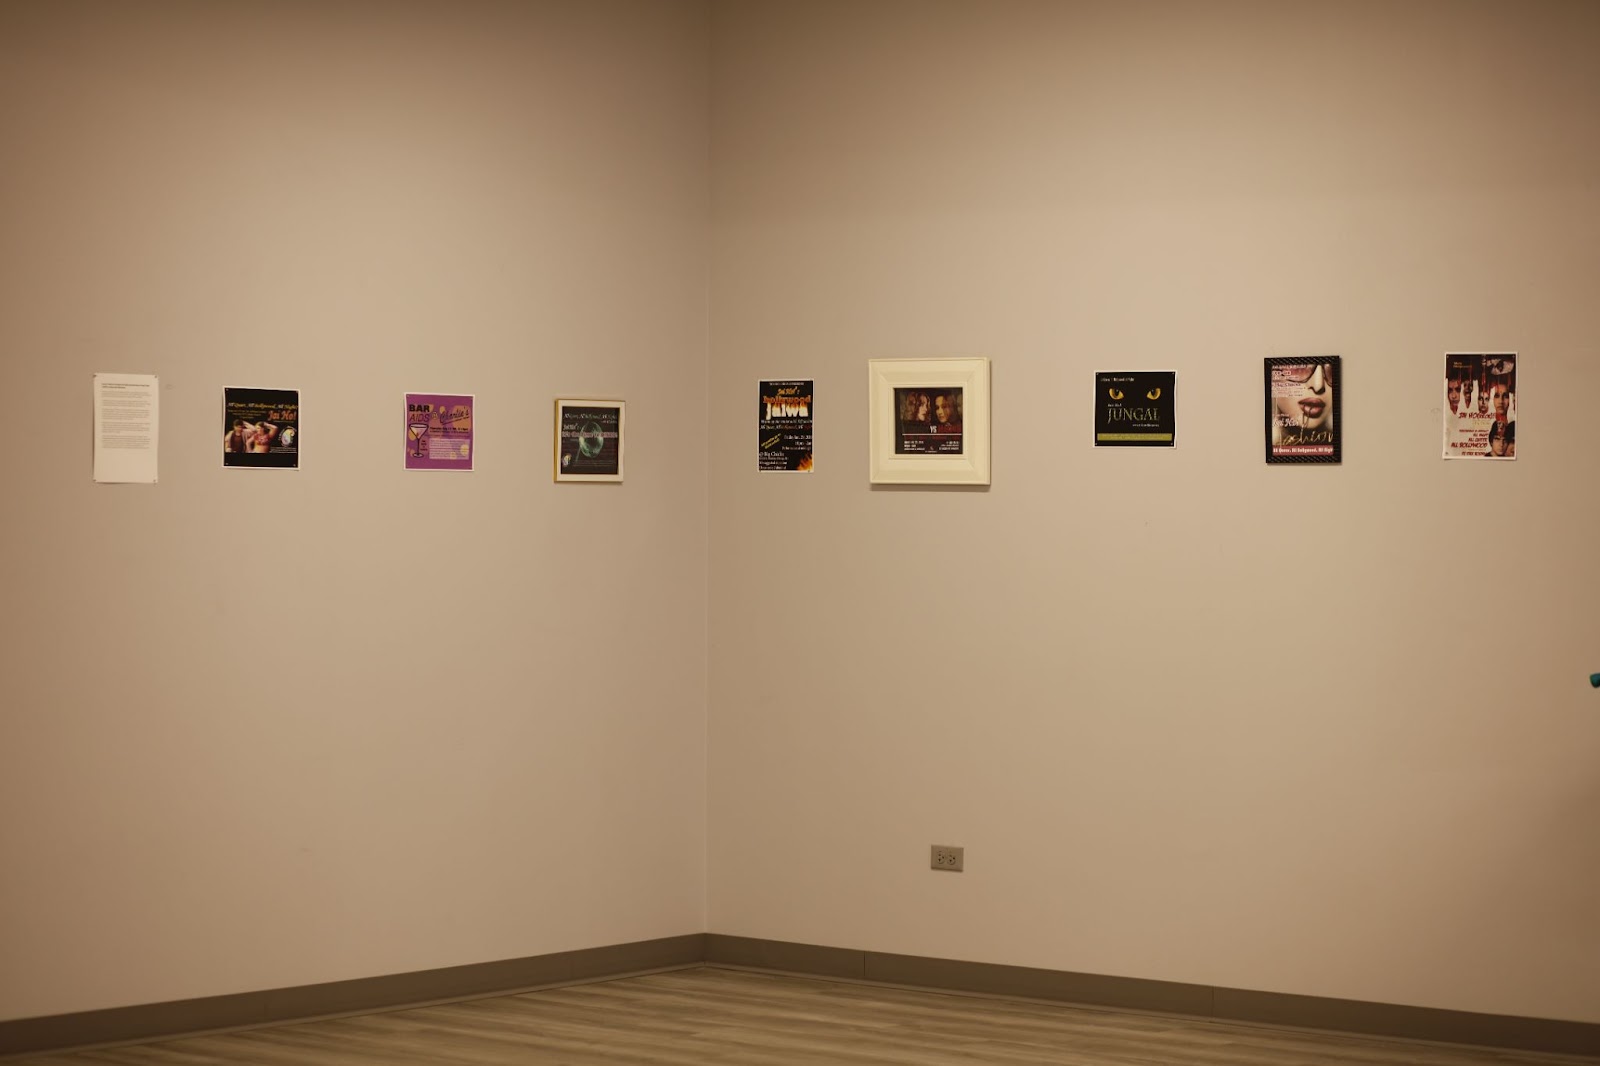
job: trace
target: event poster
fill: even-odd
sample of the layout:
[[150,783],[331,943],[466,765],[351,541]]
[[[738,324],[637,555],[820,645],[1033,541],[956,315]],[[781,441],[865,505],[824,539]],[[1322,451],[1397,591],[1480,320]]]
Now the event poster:
[[775,380],[759,382],[758,427],[758,471],[813,472],[814,381],[808,380]]
[[300,439],[298,390],[286,390],[242,388],[224,388],[224,466],[232,467],[297,468]]
[[575,399],[558,399],[556,403],[556,481],[621,481],[623,477],[623,441],[625,406],[623,401]]
[[405,470],[473,470],[473,422],[474,398],[470,395],[407,393],[405,399]]
[[896,410],[895,455],[927,454],[944,455],[959,455],[963,453],[963,420],[964,388],[959,386],[922,387],[894,387],[894,401]]
[[1516,353],[1474,354],[1451,353],[1445,356],[1443,427],[1443,458],[1448,459],[1481,459],[1514,460],[1516,456]]
[[1144,446],[1173,447],[1175,439],[1175,372],[1122,371],[1097,373],[1095,377],[1095,446]]
[[1271,463],[1340,463],[1341,457],[1340,395],[1342,391],[1340,356],[1269,358],[1265,360],[1266,420],[1266,462]]

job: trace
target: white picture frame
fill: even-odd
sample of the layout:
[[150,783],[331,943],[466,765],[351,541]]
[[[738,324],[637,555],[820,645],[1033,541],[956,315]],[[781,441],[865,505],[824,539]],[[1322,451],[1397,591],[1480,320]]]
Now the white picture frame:
[[[991,425],[990,360],[982,357],[969,358],[869,360],[869,387],[870,483],[877,484],[991,485]],[[956,422],[942,421],[953,413]]]
[[556,482],[601,482],[620,483],[624,480],[625,401],[608,399],[559,398],[555,402],[555,434],[554,465]]

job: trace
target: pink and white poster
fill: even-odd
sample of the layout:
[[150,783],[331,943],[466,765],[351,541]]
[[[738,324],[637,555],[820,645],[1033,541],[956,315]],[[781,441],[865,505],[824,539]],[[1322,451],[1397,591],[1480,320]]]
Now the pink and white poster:
[[1470,354],[1452,353],[1445,356],[1443,424],[1444,432],[1443,454],[1445,459],[1483,459],[1514,460],[1516,456],[1517,404],[1516,353]]

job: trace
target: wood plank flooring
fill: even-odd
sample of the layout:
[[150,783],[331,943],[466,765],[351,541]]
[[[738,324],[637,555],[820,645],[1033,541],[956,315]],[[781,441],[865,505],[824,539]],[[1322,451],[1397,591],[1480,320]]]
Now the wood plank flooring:
[[461,1003],[17,1060],[29,1066],[303,1066],[545,1066],[810,1066],[889,1066],[896,1063],[924,1066],[1443,1066],[1549,1066],[1597,1060],[1339,1035],[993,998],[957,995],[709,967],[688,969]]

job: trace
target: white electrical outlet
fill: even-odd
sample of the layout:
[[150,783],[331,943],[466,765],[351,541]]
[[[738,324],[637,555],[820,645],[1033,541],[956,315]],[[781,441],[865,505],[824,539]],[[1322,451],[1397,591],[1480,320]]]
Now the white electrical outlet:
[[955,846],[933,845],[931,849],[931,860],[930,865],[932,869],[955,872],[961,872],[964,868],[964,848]]

